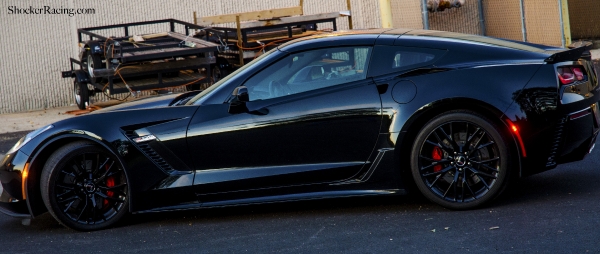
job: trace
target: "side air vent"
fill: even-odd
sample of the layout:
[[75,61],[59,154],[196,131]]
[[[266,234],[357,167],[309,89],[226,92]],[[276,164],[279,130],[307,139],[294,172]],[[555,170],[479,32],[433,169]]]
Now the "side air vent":
[[[152,161],[160,168],[165,171],[171,171],[175,169],[163,159],[150,145],[151,142],[140,143],[132,142],[132,144],[138,147],[140,151]],[[133,139],[138,138],[138,135],[132,130],[128,130],[124,132],[128,138],[133,141]]]
[[561,145],[561,141],[563,136],[564,126],[566,121],[565,119],[561,119],[557,125],[552,140],[551,145],[550,152],[549,156],[547,160],[546,167],[552,167],[556,166],[557,162],[556,161],[556,157],[559,151],[559,149]]

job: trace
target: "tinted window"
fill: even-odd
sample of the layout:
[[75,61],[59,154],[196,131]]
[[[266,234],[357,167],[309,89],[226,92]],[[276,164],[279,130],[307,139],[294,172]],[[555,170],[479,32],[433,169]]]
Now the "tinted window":
[[372,77],[391,73],[404,71],[430,65],[440,59],[446,51],[444,50],[419,48],[392,46],[375,46],[373,54],[373,60],[371,63],[369,74]]
[[392,68],[398,68],[405,67],[417,64],[425,63],[433,61],[435,57],[435,55],[427,53],[419,52],[397,51],[394,56],[393,62],[392,64]]
[[300,53],[291,54],[262,70],[248,80],[244,84],[248,89],[251,101],[269,99],[313,90],[364,79],[366,78],[368,63],[371,47],[342,47],[338,48],[329,48],[305,51]]

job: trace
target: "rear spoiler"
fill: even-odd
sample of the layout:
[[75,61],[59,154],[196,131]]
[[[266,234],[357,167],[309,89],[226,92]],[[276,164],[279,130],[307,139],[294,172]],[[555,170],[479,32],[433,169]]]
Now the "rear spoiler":
[[561,51],[553,54],[549,57],[545,59],[545,63],[552,64],[567,61],[576,61],[582,58],[587,60],[591,60],[591,55],[589,51],[592,49],[592,42],[577,42],[570,45],[568,50]]

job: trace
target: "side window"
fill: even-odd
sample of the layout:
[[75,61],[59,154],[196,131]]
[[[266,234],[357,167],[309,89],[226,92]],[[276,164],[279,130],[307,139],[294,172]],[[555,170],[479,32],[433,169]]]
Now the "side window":
[[262,70],[246,81],[244,85],[248,88],[250,101],[269,99],[309,91],[364,79],[366,78],[368,62],[372,48],[360,46],[361,47],[344,47],[319,49],[306,51],[289,55]]
[[436,57],[432,54],[421,52],[397,51],[396,51],[393,61],[392,66],[392,68],[396,68],[405,67],[412,65],[424,63],[426,63],[431,61]]
[[373,58],[376,61],[371,61],[369,75],[371,77],[403,71],[430,65],[437,61],[445,54],[446,50],[423,48],[392,46],[378,46],[374,47]]

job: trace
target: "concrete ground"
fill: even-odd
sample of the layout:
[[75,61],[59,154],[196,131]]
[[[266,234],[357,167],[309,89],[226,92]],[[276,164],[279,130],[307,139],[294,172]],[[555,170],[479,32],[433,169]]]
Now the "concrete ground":
[[[66,112],[79,109],[75,106],[64,107],[39,110],[0,115],[1,120],[0,123],[0,141],[11,146],[23,136],[29,132],[47,125],[67,118],[74,117],[74,115],[65,113]],[[0,158],[4,158],[4,154],[11,148],[4,145],[0,147]]]
[[71,107],[64,107],[24,112],[7,114],[2,114],[0,124],[0,134],[34,130],[57,121],[75,116],[73,115],[65,113],[68,111],[77,110],[76,105]]

